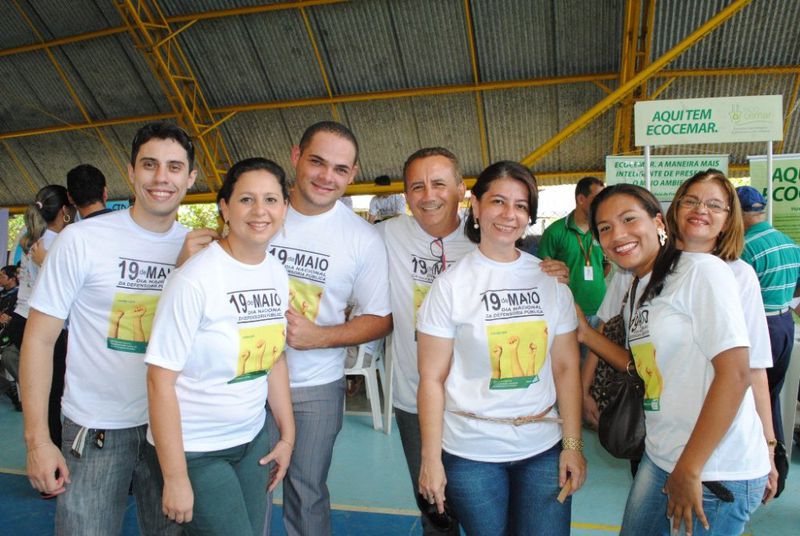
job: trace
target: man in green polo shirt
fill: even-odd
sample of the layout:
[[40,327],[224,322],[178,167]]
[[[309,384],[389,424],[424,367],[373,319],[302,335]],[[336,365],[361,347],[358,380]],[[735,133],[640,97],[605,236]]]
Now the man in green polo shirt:
[[576,209],[563,218],[552,223],[544,232],[539,245],[538,254],[541,259],[551,258],[562,261],[568,266],[570,273],[569,286],[574,296],[575,302],[579,305],[591,324],[596,326],[596,313],[599,308],[605,293],[605,260],[601,247],[593,238],[589,229],[589,213],[592,200],[605,186],[599,178],[589,176],[583,178],[577,183],[575,191]]
[[773,362],[772,368],[766,369],[770,393],[774,431],[778,442],[775,448],[775,463],[779,473],[777,498],[783,489],[788,465],[785,454],[780,395],[789,365],[794,341],[794,324],[790,308],[790,304],[800,277],[800,248],[792,239],[772,227],[767,220],[765,211],[767,200],[757,189],[747,186],[737,188],[737,193],[742,207],[745,230],[745,245],[741,258],[754,268],[760,284],[770,338]]

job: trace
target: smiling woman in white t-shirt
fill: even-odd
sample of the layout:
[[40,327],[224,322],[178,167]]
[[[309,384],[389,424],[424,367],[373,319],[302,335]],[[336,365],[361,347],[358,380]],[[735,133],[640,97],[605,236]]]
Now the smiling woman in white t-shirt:
[[[295,435],[286,361],[283,355],[286,330],[285,314],[288,304],[288,276],[278,260],[266,254],[267,244],[284,223],[288,202],[284,172],[276,163],[262,158],[252,158],[236,163],[229,171],[216,199],[229,232],[170,274],[160,299],[147,351],[150,424],[148,439],[155,445],[163,477],[163,513],[184,527],[188,534],[262,535],[268,494],[284,477],[291,458]],[[267,399],[280,432],[280,440],[268,455],[265,404]],[[275,462],[269,476],[266,465]]]
[[645,453],[628,496],[621,535],[668,535],[684,526],[687,533],[741,534],[748,519],[762,499],[770,467],[762,428],[751,393],[747,331],[734,275],[725,263],[711,254],[678,251],[669,235],[657,199],[643,188],[625,183],[604,189],[592,203],[591,229],[610,261],[632,272],[636,286],[632,293],[635,307],[627,327],[629,343],[637,371],[645,383],[644,407],[646,415]]
[[467,235],[479,247],[437,278],[419,310],[417,324],[420,379],[418,401],[422,446],[419,489],[423,499],[443,513],[448,506],[469,535],[524,534],[569,534],[571,499],[556,501],[560,488],[565,488],[564,497],[580,488],[585,478],[585,460],[582,454],[579,364],[574,303],[569,288],[542,272],[538,259],[514,247],[528,225],[535,219],[538,199],[535,181],[529,170],[515,162],[496,162],[481,173],[472,191],[472,205],[466,224]]

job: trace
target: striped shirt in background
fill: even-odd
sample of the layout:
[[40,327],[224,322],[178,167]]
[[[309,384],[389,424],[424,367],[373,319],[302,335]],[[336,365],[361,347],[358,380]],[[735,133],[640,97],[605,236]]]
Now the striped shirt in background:
[[796,286],[800,280],[800,247],[786,235],[775,229],[768,222],[760,222],[750,227],[745,234],[745,246],[741,259],[753,266],[759,280],[766,313],[775,312],[781,312],[788,307],[792,299]]

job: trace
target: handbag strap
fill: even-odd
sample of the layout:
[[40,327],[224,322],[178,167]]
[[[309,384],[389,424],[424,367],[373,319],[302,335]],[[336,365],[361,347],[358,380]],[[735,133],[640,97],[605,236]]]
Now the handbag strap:
[[629,341],[629,337],[630,323],[633,318],[634,314],[634,310],[636,298],[636,291],[638,286],[639,280],[635,275],[632,281],[631,286],[628,292],[625,296],[622,307],[623,311],[627,300],[629,296],[629,294],[632,295],[632,299],[630,301],[630,307],[629,326],[626,330],[626,339],[625,337],[626,348],[630,349]]

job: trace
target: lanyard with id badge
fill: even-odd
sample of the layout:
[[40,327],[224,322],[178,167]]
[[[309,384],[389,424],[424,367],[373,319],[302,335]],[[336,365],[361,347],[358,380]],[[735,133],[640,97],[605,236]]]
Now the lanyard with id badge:
[[573,230],[573,232],[578,242],[584,258],[583,275],[583,279],[586,281],[590,281],[594,280],[593,269],[591,262],[591,251],[594,240],[590,238],[588,250],[585,247],[581,236],[578,232]]

